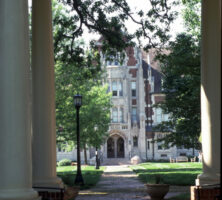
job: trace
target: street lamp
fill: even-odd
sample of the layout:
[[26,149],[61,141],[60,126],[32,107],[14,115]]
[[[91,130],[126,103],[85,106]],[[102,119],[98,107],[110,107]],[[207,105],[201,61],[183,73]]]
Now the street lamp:
[[81,171],[81,166],[80,149],[80,142],[79,125],[79,110],[82,104],[82,96],[78,94],[74,96],[74,103],[76,110],[76,114],[77,130],[76,128],[77,132],[77,173],[76,175],[75,184],[80,185],[84,185],[84,183]]
[[[96,165],[95,169],[99,169],[99,165],[98,156],[98,151],[97,146],[96,144],[96,149],[95,153],[96,157]],[[99,129],[98,128],[96,125],[94,128],[95,132]]]

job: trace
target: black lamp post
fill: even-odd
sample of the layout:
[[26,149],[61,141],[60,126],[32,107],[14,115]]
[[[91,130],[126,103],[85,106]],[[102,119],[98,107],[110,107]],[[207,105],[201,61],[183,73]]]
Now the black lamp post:
[[84,185],[84,183],[81,171],[81,166],[80,149],[80,141],[79,124],[79,110],[82,104],[82,96],[77,94],[77,95],[74,96],[74,103],[76,110],[76,114],[77,130],[76,128],[77,132],[77,172],[75,182],[76,185]]
[[[98,156],[98,149],[96,144],[96,149],[95,153],[96,157],[96,165],[95,169],[99,169],[99,165]],[[97,125],[96,127],[95,125],[94,130],[97,131],[98,129]]]

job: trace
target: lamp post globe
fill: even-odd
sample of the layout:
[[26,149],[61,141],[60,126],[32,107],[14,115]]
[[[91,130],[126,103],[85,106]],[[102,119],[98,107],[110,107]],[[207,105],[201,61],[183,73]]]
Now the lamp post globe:
[[76,185],[84,185],[84,183],[81,171],[81,166],[80,149],[80,141],[79,124],[79,110],[82,104],[82,96],[78,94],[73,97],[74,99],[74,103],[76,110],[76,117],[77,129],[76,127],[77,135],[77,172],[75,182]]

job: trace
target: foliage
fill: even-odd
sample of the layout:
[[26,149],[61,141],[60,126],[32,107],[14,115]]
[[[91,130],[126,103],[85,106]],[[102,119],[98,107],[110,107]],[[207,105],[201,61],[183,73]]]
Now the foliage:
[[[83,166],[81,172],[82,170],[82,174],[84,182],[84,186],[81,186],[80,189],[87,189],[96,185],[96,184],[99,180],[103,172],[104,168],[105,167],[100,167],[99,171],[98,169],[96,170],[94,166]],[[69,186],[74,186],[74,182],[76,174],[76,167],[71,166],[69,167],[58,167],[57,170],[57,174],[63,181],[63,183]]]
[[63,159],[58,162],[58,166],[70,166],[71,164],[71,160],[67,159]]
[[202,163],[195,163],[191,162],[193,163],[143,163],[136,166],[137,165],[131,167],[138,175],[141,180],[145,183],[155,183],[155,176],[158,175],[162,177],[163,183],[173,185],[193,185],[195,184],[195,180],[198,174],[202,173]]
[[194,37],[199,40],[200,40],[200,36],[201,32],[200,30],[201,26],[201,0],[183,0],[182,3],[184,4],[185,8],[183,11],[183,17],[185,24],[185,26],[188,32],[189,33]]
[[166,113],[170,113],[170,117],[169,121],[165,121],[156,126],[154,129],[163,132],[169,132],[172,134],[168,134],[163,138],[158,141],[164,140],[166,145],[175,146],[173,145],[182,146],[182,145],[186,148],[199,148],[199,144],[198,140],[200,133],[200,51],[199,44],[189,35],[185,34],[181,34],[177,36],[176,41],[170,43],[169,51],[170,53],[168,55],[164,54],[159,54],[156,58],[160,61],[163,81],[162,89],[165,94],[165,101],[154,106],[159,107]]

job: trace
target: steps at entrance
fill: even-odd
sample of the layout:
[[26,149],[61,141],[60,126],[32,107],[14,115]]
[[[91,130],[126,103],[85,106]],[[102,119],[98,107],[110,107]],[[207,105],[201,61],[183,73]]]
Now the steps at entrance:
[[118,165],[129,165],[131,164],[129,159],[123,158],[107,158],[102,160],[104,161],[100,164],[103,166],[107,166]]

